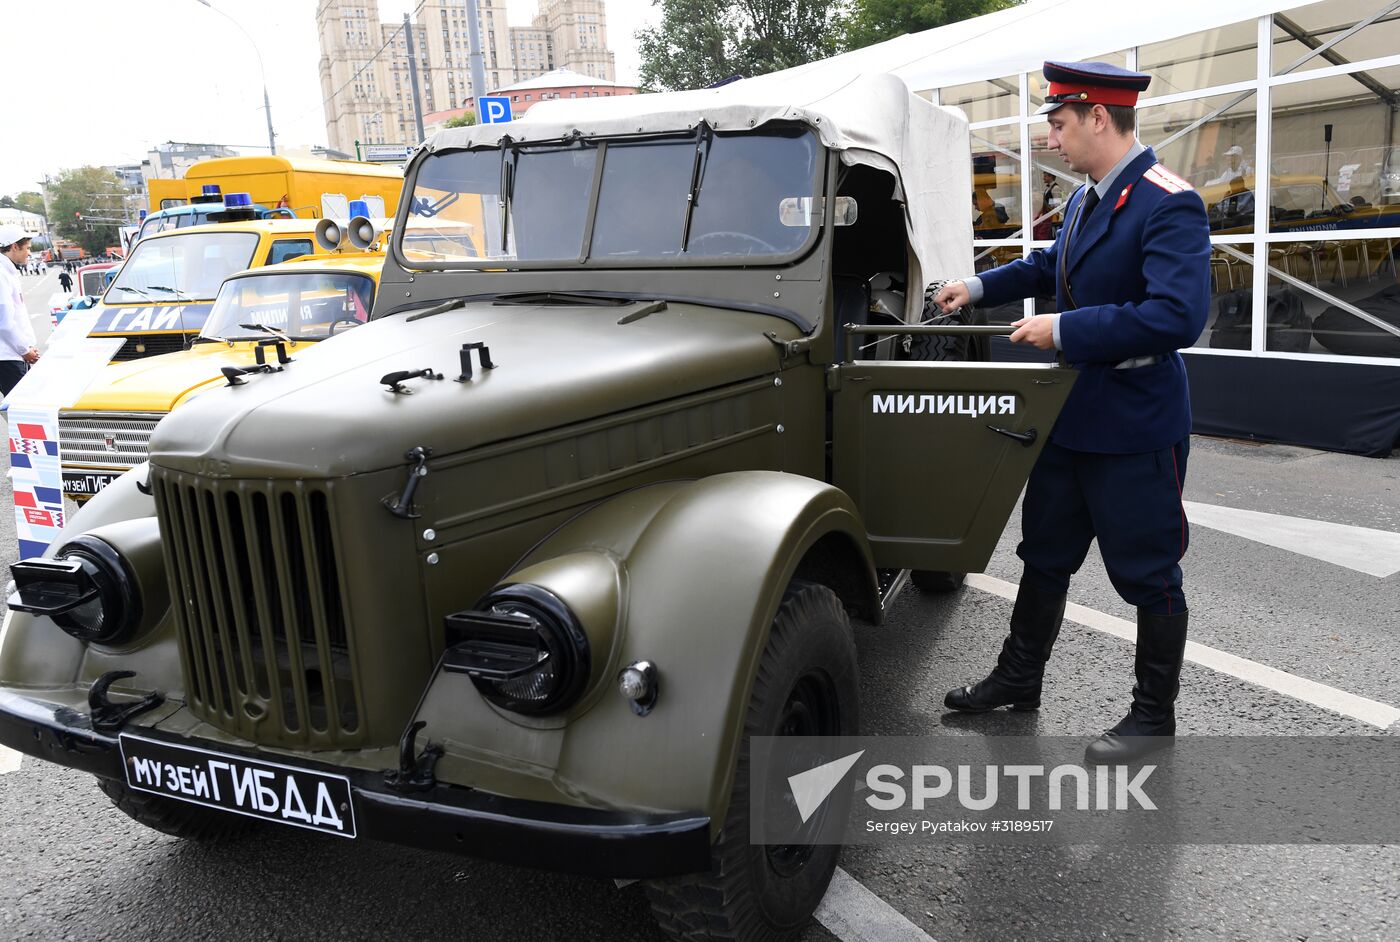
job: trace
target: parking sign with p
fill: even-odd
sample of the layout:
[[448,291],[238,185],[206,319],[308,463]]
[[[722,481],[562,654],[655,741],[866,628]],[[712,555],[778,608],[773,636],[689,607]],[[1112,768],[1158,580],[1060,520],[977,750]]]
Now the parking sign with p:
[[510,101],[508,97],[480,97],[479,102],[479,112],[481,123],[504,123],[512,120]]

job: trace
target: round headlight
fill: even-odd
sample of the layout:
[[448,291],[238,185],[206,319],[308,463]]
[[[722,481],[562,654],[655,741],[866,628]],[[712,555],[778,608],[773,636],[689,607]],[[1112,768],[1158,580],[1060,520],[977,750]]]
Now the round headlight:
[[105,541],[89,536],[79,536],[61,548],[56,558],[77,561],[98,592],[95,597],[62,614],[53,616],[54,623],[83,642],[118,643],[130,637],[141,622],[141,605],[136,583],[118,553]]
[[589,644],[585,632],[568,606],[552,593],[536,585],[518,584],[493,590],[480,607],[496,615],[519,619],[522,628],[528,628],[534,636],[534,668],[507,679],[472,678],[478,689],[490,701],[513,712],[539,715],[561,710],[575,702],[586,686],[590,672]]

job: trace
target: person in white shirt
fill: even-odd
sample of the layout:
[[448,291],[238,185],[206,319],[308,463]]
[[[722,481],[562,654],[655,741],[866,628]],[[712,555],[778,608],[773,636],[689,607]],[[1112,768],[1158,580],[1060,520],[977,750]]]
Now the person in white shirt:
[[18,225],[0,225],[0,393],[7,396],[39,356],[34,333],[21,291],[20,270],[28,263],[30,252],[30,238]]
[[1229,183],[1237,179],[1242,180],[1253,172],[1252,166],[1244,159],[1243,149],[1236,144],[1227,149],[1224,153],[1225,164],[1219,175],[1207,181],[1207,185]]

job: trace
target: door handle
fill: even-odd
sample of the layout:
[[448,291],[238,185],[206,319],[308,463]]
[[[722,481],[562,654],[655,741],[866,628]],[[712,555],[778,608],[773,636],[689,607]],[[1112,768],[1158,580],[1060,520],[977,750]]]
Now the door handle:
[[1034,444],[1038,437],[1036,429],[1032,428],[1025,432],[1018,432],[1010,429],[989,425],[986,427],[993,432],[1012,439],[1018,442],[1024,447],[1030,447]]

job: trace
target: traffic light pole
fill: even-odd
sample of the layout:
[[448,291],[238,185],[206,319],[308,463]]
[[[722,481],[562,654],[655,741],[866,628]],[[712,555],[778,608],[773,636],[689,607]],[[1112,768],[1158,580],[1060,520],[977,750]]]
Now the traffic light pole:
[[423,142],[425,135],[419,88],[416,51],[409,14],[405,13],[403,17],[403,26],[408,52],[408,63],[417,137],[417,142]]
[[482,96],[486,95],[487,89],[485,84],[484,63],[478,21],[477,0],[466,0],[469,36],[469,58],[472,86],[473,112],[478,121],[482,121],[479,104]]

